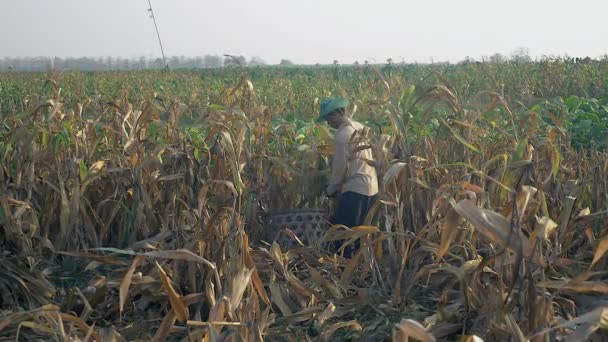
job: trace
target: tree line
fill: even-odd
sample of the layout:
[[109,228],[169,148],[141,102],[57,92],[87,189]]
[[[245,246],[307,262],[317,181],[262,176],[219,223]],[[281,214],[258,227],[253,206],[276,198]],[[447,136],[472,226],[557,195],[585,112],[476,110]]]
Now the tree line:
[[[239,66],[263,66],[268,64],[263,59],[255,56],[248,60],[243,56],[232,56],[207,55],[194,57],[175,56],[167,58],[164,62],[162,58],[152,58],[144,57],[134,58],[112,57],[80,57],[76,58],[72,57],[68,58],[54,57],[5,57],[0,59],[0,71],[23,71],[42,72],[50,70],[71,70],[92,71],[125,70],[166,69],[184,69],[215,68]],[[278,65],[286,66],[295,65],[290,61],[284,58]]]
[[[70,70],[93,71],[162,69],[210,69],[226,67],[250,67],[270,65],[261,58],[256,56],[249,59],[243,56],[219,55],[207,55],[194,57],[178,56],[173,56],[166,59],[145,57],[134,58],[112,57],[71,57],[67,58],[55,57],[8,57],[0,58],[0,71],[21,71],[42,72],[50,70]],[[517,48],[509,57],[498,53],[483,57],[479,60],[467,57],[455,64],[486,63],[498,64],[509,63],[521,63],[542,62],[554,60],[569,60],[578,63],[588,63],[599,60],[588,57],[580,58],[543,56],[539,59],[532,59],[527,48]],[[295,66],[296,64],[287,59],[281,59],[278,66]],[[385,65],[390,68],[393,64],[404,64],[403,62],[395,63],[392,58],[388,58]],[[598,59],[604,62],[608,60],[608,53]],[[430,64],[452,64],[448,62],[434,61]],[[339,61],[334,60],[332,65],[340,65]],[[358,61],[353,65],[359,65]]]

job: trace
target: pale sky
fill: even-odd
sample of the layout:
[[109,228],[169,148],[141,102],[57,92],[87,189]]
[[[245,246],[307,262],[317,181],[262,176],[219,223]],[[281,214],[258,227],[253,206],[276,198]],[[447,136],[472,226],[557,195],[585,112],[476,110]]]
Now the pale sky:
[[[241,54],[249,58],[259,56],[268,63],[278,63],[282,57],[298,63],[331,63],[335,58],[344,64],[367,60],[381,63],[390,57],[396,62],[460,61],[467,56],[477,59],[497,52],[507,55],[520,46],[527,47],[532,56],[555,55],[578,57],[599,57],[608,52],[608,0],[428,0],[299,0],[152,0],[153,6],[166,55],[200,56],[208,54]],[[161,56],[152,19],[147,15],[148,0],[0,0],[0,57],[41,56],[74,57],[120,56],[124,57]]]

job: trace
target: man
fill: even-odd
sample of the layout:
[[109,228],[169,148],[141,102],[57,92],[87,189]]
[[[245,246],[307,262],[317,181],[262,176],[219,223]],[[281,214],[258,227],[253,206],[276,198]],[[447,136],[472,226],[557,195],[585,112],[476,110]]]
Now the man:
[[[363,224],[378,192],[377,174],[375,168],[369,165],[365,160],[373,160],[372,152],[369,148],[354,152],[355,146],[350,142],[354,132],[366,128],[361,123],[351,120],[346,114],[347,100],[339,98],[330,98],[323,101],[320,105],[320,114],[317,122],[327,121],[330,126],[337,130],[335,136],[335,153],[332,164],[331,178],[325,191],[327,196],[338,196],[335,212],[331,223],[344,225],[350,228]],[[345,256],[350,257],[354,249],[346,247]],[[338,241],[335,246],[339,248],[343,242]]]

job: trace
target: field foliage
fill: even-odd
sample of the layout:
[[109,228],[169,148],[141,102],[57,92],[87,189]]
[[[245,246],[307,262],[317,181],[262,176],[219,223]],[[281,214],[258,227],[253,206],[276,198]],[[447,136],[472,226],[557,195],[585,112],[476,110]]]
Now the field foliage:
[[[608,63],[595,61],[547,60],[535,63],[467,63],[456,65],[373,65],[82,73],[0,73],[0,337],[46,340],[273,340],[472,340],[474,335],[489,341],[605,340],[608,316],[606,262],[608,246]],[[365,227],[330,227],[323,242],[338,238],[360,241],[362,246],[351,260],[326,251],[321,242],[289,249],[261,239],[266,229],[266,212],[300,207],[331,208],[333,204],[320,196],[329,173],[333,131],[314,122],[321,98],[342,95],[350,100],[349,112],[371,129],[364,137],[374,152],[382,190]]]

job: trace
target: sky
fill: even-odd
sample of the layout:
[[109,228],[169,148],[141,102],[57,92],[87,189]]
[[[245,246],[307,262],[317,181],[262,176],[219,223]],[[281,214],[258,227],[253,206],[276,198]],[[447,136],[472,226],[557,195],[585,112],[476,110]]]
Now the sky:
[[[250,58],[256,55],[272,65],[284,58],[300,64],[331,63],[335,60],[346,64],[366,61],[382,63],[391,58],[396,62],[456,62],[468,57],[476,59],[498,53],[508,56],[519,47],[526,47],[534,58],[542,55],[598,58],[608,52],[608,27],[606,20],[608,0],[580,0],[576,1],[552,0],[348,0],[151,0],[166,56],[241,55]],[[153,21],[149,16],[147,0],[0,0],[0,57],[46,56],[51,57],[115,57],[136,58],[140,56],[157,57],[161,56]]]

